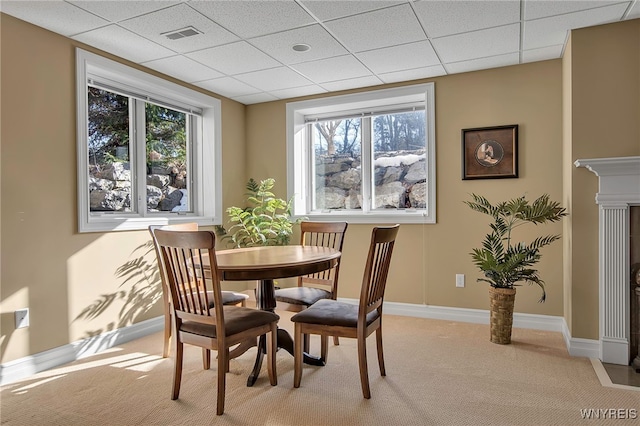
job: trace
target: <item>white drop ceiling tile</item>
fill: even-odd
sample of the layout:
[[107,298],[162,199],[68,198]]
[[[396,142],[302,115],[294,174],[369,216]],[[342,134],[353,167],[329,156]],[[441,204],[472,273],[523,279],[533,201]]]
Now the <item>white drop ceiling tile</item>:
[[323,83],[354,78],[370,76],[371,72],[365,67],[355,58],[348,55],[325,59],[317,61],[309,62],[294,65],[290,66],[311,80],[316,83]]
[[301,3],[311,11],[316,17],[322,21],[343,17],[396,5],[407,2],[405,0],[386,1],[382,0],[360,0],[356,1],[350,0],[303,0]]
[[632,7],[628,14],[627,19],[631,19],[640,18],[640,2],[635,2]]
[[626,3],[611,6],[546,18],[529,21],[524,22],[524,30],[523,49],[527,50],[537,48],[565,43],[569,30],[574,29],[597,25],[617,21],[622,17],[627,7]]
[[[10,0],[0,0],[0,11],[184,81],[204,86],[220,95],[240,99],[245,103],[265,102],[281,98],[305,96],[332,90],[345,90],[398,82],[432,78],[436,76],[515,64],[560,58],[570,30],[640,17],[640,0],[283,0]],[[181,29],[190,26],[203,31],[203,35],[170,42],[161,32]],[[290,47],[296,43],[306,43],[312,47],[309,52],[295,52]]]
[[326,27],[337,37],[340,42],[353,52],[357,52],[424,40],[426,39],[424,32],[411,7],[407,3],[402,5],[330,21],[325,23]]
[[509,25],[439,38],[431,40],[433,45],[442,62],[447,63],[455,62],[477,58],[481,56],[492,56],[519,51],[519,42],[520,24]]
[[81,42],[137,63],[173,56],[174,52],[114,24],[74,36],[72,38]]
[[280,99],[286,99],[311,95],[323,93],[327,93],[327,90],[319,86],[315,85],[306,86],[286,89],[278,90],[271,91],[270,93]]
[[3,1],[1,2],[2,12],[41,27],[68,37],[72,35],[88,31],[103,26],[108,25],[109,21],[105,20],[69,3],[58,1]]
[[94,0],[92,1],[68,1],[71,3],[112,22],[116,22],[141,15],[180,3],[179,1],[142,1],[138,0],[130,1],[102,0],[98,1]]
[[[604,1],[600,0],[574,0],[570,1],[546,0],[538,0],[534,1],[524,1],[524,16],[525,20],[530,20],[586,10],[610,5],[622,2],[619,0]],[[627,1],[628,5],[631,2]]]
[[142,65],[189,83],[217,78],[223,77],[224,75],[208,67],[181,55],[178,55],[170,57],[142,63]]
[[560,44],[560,45],[551,46],[540,48],[528,50],[524,50],[522,53],[522,62],[525,63],[531,62],[548,60],[561,58],[562,56],[564,45]]
[[[120,25],[136,33],[176,52],[184,53],[224,44],[239,40],[239,38],[202,15],[185,4],[180,4],[175,6],[124,21]],[[194,36],[172,40],[166,37],[165,33],[185,28],[191,26],[202,33]]]
[[266,93],[259,93],[255,94],[241,96],[232,97],[232,99],[243,104],[247,105],[259,103],[275,101],[279,100],[278,98],[270,94]]
[[[251,39],[250,43],[257,47],[261,50],[286,65],[332,57],[346,54],[349,52],[339,43],[321,26],[318,24]],[[309,45],[312,49],[302,52],[293,50],[291,46],[301,43]]]
[[227,97],[232,97],[260,93],[259,89],[250,86],[231,77],[223,77],[216,79],[208,80],[195,83],[196,86],[209,90]]
[[274,68],[283,65],[266,54],[244,41],[243,41],[202,50],[196,52],[188,53],[187,56],[201,63],[228,75],[250,72],[262,69]]
[[369,51],[356,54],[356,57],[362,61],[368,68],[376,74],[385,73],[429,66],[439,64],[439,60],[429,41],[422,41],[420,42],[412,43]]
[[460,73],[507,66],[515,65],[519,63],[519,53],[511,53],[509,54],[501,55],[471,60],[445,64],[445,67],[449,74],[456,73]]
[[294,71],[286,67],[277,67],[279,68],[274,68],[236,75],[234,77],[239,80],[263,91],[270,91],[309,85],[313,83]]
[[377,75],[383,82],[387,84],[389,83],[402,82],[446,75],[446,71],[442,65],[437,65],[426,67],[381,74]]
[[301,7],[295,2],[290,0],[256,1],[236,0],[238,1],[189,1],[188,4],[208,17],[242,38],[249,38],[312,24],[316,21]]
[[520,0],[490,1],[419,1],[414,3],[414,8],[429,37],[432,38],[478,30],[484,28],[495,27],[520,22]]
[[362,77],[329,82],[322,84],[322,87],[329,91],[333,92],[334,91],[347,90],[355,88],[367,87],[381,85],[382,81],[378,78],[374,76],[368,76],[366,77]]

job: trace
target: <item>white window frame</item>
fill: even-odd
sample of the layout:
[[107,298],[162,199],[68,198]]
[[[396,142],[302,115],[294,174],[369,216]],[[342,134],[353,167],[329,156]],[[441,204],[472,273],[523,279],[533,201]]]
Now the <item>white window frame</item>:
[[[78,186],[78,231],[82,233],[87,232],[96,232],[146,229],[150,225],[162,225],[172,223],[195,222],[203,226],[222,224],[222,170],[221,127],[221,100],[212,97],[78,48],[76,52],[77,116],[77,164]],[[202,115],[193,142],[193,155],[191,179],[193,213],[186,213],[155,212],[149,216],[142,212],[133,213],[109,212],[90,212],[89,195],[88,122],[88,81],[93,78],[110,83],[112,87],[129,88],[129,92],[145,95],[150,100],[162,104],[177,106],[187,111],[197,111]]]
[[[416,85],[386,89],[287,103],[286,108],[287,180],[288,197],[293,200],[292,217],[297,218],[307,217],[312,220],[325,221],[347,221],[351,223],[419,223],[423,224],[436,223],[435,104],[435,91],[434,82]],[[418,103],[425,107],[427,164],[427,209],[378,209],[367,211],[344,210],[318,211],[311,210],[310,203],[313,193],[311,173],[313,167],[310,143],[306,133],[306,117],[311,116],[329,116],[346,111],[364,111],[383,108],[394,105],[408,105]],[[363,174],[363,181],[367,178]]]

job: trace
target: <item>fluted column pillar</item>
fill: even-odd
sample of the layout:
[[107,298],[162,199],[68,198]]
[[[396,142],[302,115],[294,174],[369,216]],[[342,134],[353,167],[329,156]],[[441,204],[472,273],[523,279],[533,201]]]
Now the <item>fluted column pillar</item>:
[[629,294],[629,266],[628,262],[629,252],[629,205],[613,205],[606,203],[600,205],[600,246],[599,250],[600,290],[600,315],[601,359],[605,362],[624,365],[629,365],[629,356],[630,317],[629,310],[630,303]]

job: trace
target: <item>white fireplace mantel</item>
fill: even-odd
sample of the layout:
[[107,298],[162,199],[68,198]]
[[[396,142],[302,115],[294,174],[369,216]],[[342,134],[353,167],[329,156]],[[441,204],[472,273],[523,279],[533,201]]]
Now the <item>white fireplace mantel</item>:
[[629,242],[630,238],[629,209],[630,205],[640,205],[640,156],[586,159],[575,160],[575,167],[585,167],[599,177],[599,188],[595,199],[600,208],[599,219],[599,289],[600,359],[604,362],[625,365],[629,365],[629,341],[630,335],[629,300]]

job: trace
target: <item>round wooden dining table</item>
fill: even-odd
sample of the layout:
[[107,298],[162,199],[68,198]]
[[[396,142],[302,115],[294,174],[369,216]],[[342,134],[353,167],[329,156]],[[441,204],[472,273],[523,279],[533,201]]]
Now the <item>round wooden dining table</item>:
[[[336,266],[340,259],[341,252],[332,248],[315,246],[289,245],[287,246],[265,246],[224,250],[216,250],[216,259],[219,279],[225,281],[258,281],[256,292],[257,308],[274,312],[276,307],[274,279],[302,276],[330,269]],[[247,381],[247,386],[252,386],[258,377],[266,350],[266,337],[262,335],[258,342],[258,350],[253,370]],[[293,355],[293,339],[286,330],[278,328],[277,345]],[[319,359],[305,354],[305,363],[317,365],[324,365]]]

